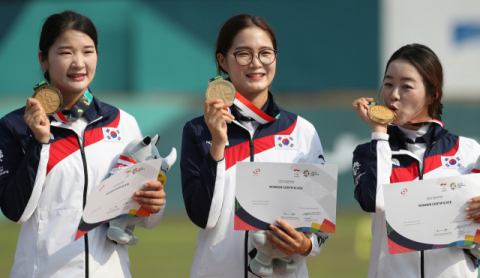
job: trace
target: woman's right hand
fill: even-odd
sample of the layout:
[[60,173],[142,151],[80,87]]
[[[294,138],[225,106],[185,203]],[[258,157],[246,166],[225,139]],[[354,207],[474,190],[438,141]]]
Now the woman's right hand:
[[224,152],[225,146],[228,140],[227,131],[227,127],[226,122],[230,122],[235,118],[229,112],[225,110],[226,107],[230,107],[234,102],[225,102],[219,99],[211,99],[205,101],[204,112],[204,116],[206,124],[211,134],[212,138],[212,143],[211,147],[210,152],[212,156],[216,161],[220,161],[224,156]]
[[368,113],[369,103],[373,101],[373,98],[366,97],[355,100],[351,105],[352,107],[358,114],[360,119],[368,124],[372,129],[372,133],[374,132],[387,133],[387,125],[385,124],[381,124],[374,121],[368,116]]
[[34,134],[35,138],[40,142],[45,144],[49,142],[50,138],[50,122],[44,110],[39,101],[33,98],[28,98],[27,101],[25,110],[24,119],[27,124],[30,128]]

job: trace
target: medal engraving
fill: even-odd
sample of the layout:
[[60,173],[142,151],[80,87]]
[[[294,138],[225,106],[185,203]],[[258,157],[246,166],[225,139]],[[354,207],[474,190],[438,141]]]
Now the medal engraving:
[[386,107],[381,105],[372,105],[368,110],[368,114],[370,118],[374,121],[382,124],[386,124],[391,123],[395,121],[396,115],[393,111]]
[[63,102],[63,98],[59,90],[53,86],[43,85],[45,86],[38,87],[35,91],[34,95],[32,97],[39,101],[48,116],[55,114],[61,107]]
[[233,101],[235,98],[235,89],[232,83],[226,80],[223,80],[220,76],[220,78],[214,81],[210,82],[208,89],[207,87],[206,96],[207,100],[212,99],[220,99],[224,101],[224,102]]

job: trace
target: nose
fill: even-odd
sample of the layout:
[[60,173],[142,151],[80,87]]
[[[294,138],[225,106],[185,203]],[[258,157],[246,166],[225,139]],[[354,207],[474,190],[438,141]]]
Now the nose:
[[251,63],[250,64],[249,63],[250,67],[255,68],[259,68],[263,65],[262,64],[260,60],[258,52],[255,56],[255,54],[251,55],[253,56],[252,59]]
[[398,101],[400,98],[400,94],[399,89],[398,87],[394,87],[391,92],[390,97],[391,100],[394,101]]
[[85,66],[84,62],[84,58],[82,54],[75,54],[77,55],[73,55],[72,66],[73,67],[77,69],[81,69]]

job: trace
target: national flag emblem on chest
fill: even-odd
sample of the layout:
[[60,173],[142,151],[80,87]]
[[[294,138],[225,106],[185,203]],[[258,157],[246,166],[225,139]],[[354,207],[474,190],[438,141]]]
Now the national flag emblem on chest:
[[462,159],[458,156],[441,156],[442,168],[445,169],[457,169],[461,167],[462,165]]
[[123,133],[120,129],[116,128],[102,128],[103,135],[104,137],[104,141],[111,142],[123,142]]
[[296,140],[294,136],[290,135],[275,135],[274,137],[275,145],[275,149],[290,150],[297,150],[298,148]]

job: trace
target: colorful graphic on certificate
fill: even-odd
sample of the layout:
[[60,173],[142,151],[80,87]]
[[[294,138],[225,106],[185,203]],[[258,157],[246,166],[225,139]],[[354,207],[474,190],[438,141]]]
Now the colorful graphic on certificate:
[[466,219],[466,207],[471,205],[467,200],[473,197],[480,196],[480,174],[469,174],[471,175],[456,176],[434,179],[383,185],[385,204],[385,208],[389,253],[393,254],[450,247],[469,245],[473,243],[480,243],[480,224],[476,224],[470,219]]
[[269,230],[269,225],[275,223],[277,219],[281,219],[293,226],[297,231],[335,233],[338,166],[334,165],[301,164],[293,163],[240,162],[239,162],[236,166],[235,217],[234,230]]
[[157,180],[158,175],[161,165],[163,159],[155,159],[138,163],[127,167],[121,168],[122,170],[111,176],[92,189],[88,197],[76,235],[75,240],[80,238],[91,230],[114,219],[130,217],[145,217],[150,216],[150,210],[141,206],[132,198],[137,190],[145,189],[143,185],[147,182]]

